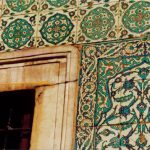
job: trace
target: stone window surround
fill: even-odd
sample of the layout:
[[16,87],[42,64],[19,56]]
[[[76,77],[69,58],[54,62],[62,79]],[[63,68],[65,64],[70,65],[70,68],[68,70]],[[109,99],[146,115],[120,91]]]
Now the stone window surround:
[[78,82],[79,60],[79,47],[71,46],[58,46],[56,47],[50,47],[17,51],[13,52],[6,52],[0,54],[0,92],[7,91],[16,90],[31,89],[35,89],[36,92],[34,114],[30,150],[69,150],[73,149],[74,145],[75,137],[76,115],[77,98],[78,92]]

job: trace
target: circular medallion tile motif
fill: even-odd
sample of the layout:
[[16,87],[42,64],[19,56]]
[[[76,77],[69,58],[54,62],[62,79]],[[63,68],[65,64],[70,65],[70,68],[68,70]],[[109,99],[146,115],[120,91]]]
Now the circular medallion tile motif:
[[96,8],[90,11],[83,19],[81,23],[81,29],[84,34],[89,38],[93,40],[96,40],[101,38],[105,38],[109,31],[111,30],[115,23],[115,20],[111,12],[108,10],[104,8],[100,7]]
[[150,27],[150,2],[142,1],[138,2],[137,2],[130,6],[127,10],[123,16],[122,23],[123,21],[124,26],[132,32],[137,33],[141,33],[149,29]]
[[49,18],[43,25],[40,31],[41,34],[43,39],[45,39],[48,43],[57,44],[65,40],[70,34],[74,26],[70,19],[65,15],[57,13],[57,14],[54,15]]
[[68,3],[70,1],[68,0],[46,0],[50,3],[49,4],[55,7],[60,7]]
[[4,30],[2,34],[2,39],[7,46],[11,48],[16,49],[20,48],[20,47],[25,45],[30,39],[32,36],[34,32],[34,30],[30,24],[25,20],[21,19],[16,19],[16,20],[10,23]]
[[29,8],[35,1],[36,0],[6,0],[6,2],[9,8],[12,10],[17,12],[21,12]]

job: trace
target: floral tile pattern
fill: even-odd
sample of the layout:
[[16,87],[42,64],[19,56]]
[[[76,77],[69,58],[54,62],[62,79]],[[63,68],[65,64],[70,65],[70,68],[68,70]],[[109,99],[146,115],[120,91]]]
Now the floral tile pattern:
[[119,29],[120,27],[119,38],[125,39],[123,38],[126,38],[141,37],[149,32],[150,32],[150,2],[149,0],[141,1],[137,0],[133,1],[132,0],[128,0],[126,1],[122,1],[120,2],[120,6],[119,10],[120,10],[119,20],[120,24]]
[[[81,53],[81,66],[79,86],[80,86],[79,97],[77,121],[78,130],[81,126],[88,127],[94,127],[95,146],[93,150],[126,149],[131,149],[136,150],[140,147],[137,142],[132,143],[133,136],[138,130],[142,129],[149,130],[150,117],[150,98],[149,94],[150,78],[150,67],[149,48],[150,40],[146,37],[142,39],[129,40],[125,41],[120,40],[112,43],[108,42],[103,42],[100,44],[92,45],[84,45],[83,49]],[[139,51],[132,55],[125,52],[130,50],[131,46],[135,47],[139,47]],[[78,137],[76,137],[76,142],[82,142],[82,148],[75,150],[81,150],[86,149],[86,142]],[[138,135],[143,137],[147,145],[144,150],[148,150],[148,146],[147,141],[148,133],[144,132],[145,135]],[[136,129],[132,129],[135,123],[138,127]],[[131,140],[125,139],[124,133]],[[91,134],[91,131],[87,130],[87,135]],[[127,141],[128,145],[124,143]],[[140,124],[146,124],[145,126]],[[90,143],[91,146],[94,143]]]
[[16,16],[3,17],[1,20],[1,21],[0,30],[1,28],[0,34],[1,36],[0,41],[1,45],[0,47],[0,51],[12,51],[15,49],[20,49],[24,48],[24,49],[32,47],[35,47],[36,28],[37,24],[36,19],[37,19],[37,15],[35,14],[29,14],[25,16],[23,15],[19,17],[21,18],[19,18]]
[[150,134],[150,124],[148,123],[143,123],[139,124],[127,124],[122,126],[121,131],[120,142],[120,146],[122,150],[131,149],[132,149],[139,150],[137,149],[149,150],[150,148],[150,140],[149,142]]
[[87,43],[101,41],[112,40],[117,39],[118,25],[118,16],[119,4],[118,2],[114,2],[112,3],[107,4],[109,5],[100,4],[97,6],[98,5],[93,5],[93,7],[83,7],[79,9],[78,14],[79,21],[78,22],[78,28],[77,43]]
[[3,1],[2,6],[2,14],[3,16],[16,15],[20,15],[24,14],[25,15],[27,13],[34,13],[38,10],[39,6],[38,0],[1,0]]
[[95,150],[119,150],[120,145],[119,138],[120,140],[121,129],[121,125],[113,125],[109,126],[99,126],[95,128]]
[[38,23],[37,41],[37,47],[62,44],[68,43],[66,44],[75,43],[76,41],[76,36],[77,20],[76,22],[77,11],[72,9],[70,10],[66,10],[64,13],[64,10],[58,11],[60,12],[52,11],[48,13],[47,12],[43,13],[40,13]]

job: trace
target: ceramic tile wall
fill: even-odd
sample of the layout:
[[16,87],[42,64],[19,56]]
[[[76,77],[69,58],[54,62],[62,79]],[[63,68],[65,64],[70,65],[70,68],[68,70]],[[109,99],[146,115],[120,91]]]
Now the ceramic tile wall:
[[149,141],[150,133],[150,67],[150,38],[148,35],[143,38],[130,39],[97,43],[97,44],[84,45],[81,54],[81,65],[79,86],[80,86],[78,102],[77,129],[75,150],[132,150],[150,150],[150,145]]
[[[79,10],[79,18],[77,32],[77,43],[84,43],[81,53],[81,65],[79,85],[80,86],[78,101],[77,123],[76,130],[77,128],[75,150],[150,150],[150,144],[149,140],[150,134],[150,102],[149,98],[150,76],[150,11],[150,2],[146,0],[122,0],[118,1],[112,0],[114,1],[93,1],[89,3],[84,1],[80,3],[82,6]],[[89,6],[85,6],[87,3]]]
[[80,87],[78,100],[75,150],[150,150],[150,145],[149,141],[150,133],[150,96],[149,92],[150,88],[150,22],[150,0],[0,0],[0,51],[5,52],[24,49],[28,49],[32,47],[41,47],[65,44],[82,44],[83,48],[81,51],[81,67],[79,79],[79,87]]
[[141,0],[0,0],[0,52],[11,51],[21,49],[27,49],[31,47],[41,47],[57,45],[62,44],[79,44],[106,41],[110,41],[114,40],[141,37],[149,32],[149,26],[150,22],[149,15],[149,0],[139,1]]

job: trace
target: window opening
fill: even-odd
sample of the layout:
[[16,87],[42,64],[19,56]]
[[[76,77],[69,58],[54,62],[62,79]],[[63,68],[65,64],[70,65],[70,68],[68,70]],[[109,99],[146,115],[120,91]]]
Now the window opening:
[[0,92],[0,150],[25,150],[29,149],[30,145],[30,141],[31,133],[33,118],[34,107],[35,91],[33,90],[23,90],[19,91],[14,91],[4,92]]

